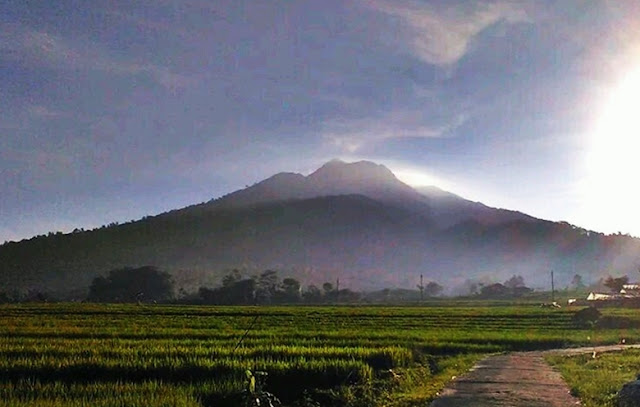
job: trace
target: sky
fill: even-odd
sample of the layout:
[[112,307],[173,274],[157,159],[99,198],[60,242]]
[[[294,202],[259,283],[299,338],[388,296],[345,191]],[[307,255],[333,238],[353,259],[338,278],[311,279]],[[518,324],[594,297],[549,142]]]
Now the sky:
[[598,232],[640,234],[640,184],[640,2],[635,0],[489,1],[325,0],[321,1],[225,0],[86,1],[46,1],[3,0],[0,15],[0,241],[25,239],[34,235],[132,220],[216,198],[282,171],[309,173],[333,157],[349,161],[366,159],[387,165],[401,179],[415,186],[432,184],[487,205],[518,210],[543,219],[569,222]]

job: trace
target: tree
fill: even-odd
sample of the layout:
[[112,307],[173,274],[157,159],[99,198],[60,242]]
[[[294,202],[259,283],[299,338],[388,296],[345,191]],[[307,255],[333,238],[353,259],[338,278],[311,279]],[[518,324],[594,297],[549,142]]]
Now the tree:
[[322,298],[322,293],[320,289],[314,285],[309,285],[306,289],[302,294],[302,298],[303,298],[305,302],[314,303],[316,303],[321,302]]
[[200,287],[198,291],[198,296],[200,300],[201,301],[205,304],[215,304],[218,299],[217,291],[218,290],[205,287]]
[[510,289],[513,289],[519,287],[524,287],[525,285],[524,279],[522,276],[518,275],[513,275],[512,277],[505,281],[504,286]]
[[239,304],[255,304],[256,288],[256,280],[248,278],[236,282],[233,286],[232,296],[234,303]]
[[276,270],[266,270],[261,273],[257,279],[256,296],[256,300],[261,303],[271,303],[278,290],[279,280]]
[[578,326],[583,327],[592,327],[598,320],[601,316],[601,314],[596,308],[592,307],[588,307],[581,310],[575,313],[572,319]]
[[252,304],[255,302],[256,282],[254,279],[249,278],[229,283],[225,286],[212,289],[204,287],[200,287],[198,294],[199,297],[202,302],[208,304],[230,305],[241,304]]
[[300,300],[301,295],[300,293],[301,285],[299,281],[293,278],[285,278],[282,282],[282,288],[284,296],[284,300],[287,302],[296,302]]
[[341,289],[339,293],[339,296],[340,302],[356,302],[360,300],[360,293],[351,290],[347,288],[345,289]]
[[534,290],[530,288],[525,286],[519,286],[521,287],[516,287],[511,289],[511,295],[514,297],[520,297],[530,293]]
[[502,284],[498,283],[487,285],[481,288],[481,296],[489,298],[497,298],[507,296],[509,295],[510,290]]
[[443,291],[443,287],[437,283],[435,282],[429,282],[425,287],[424,292],[425,290],[425,294],[429,297],[437,296],[438,295]]
[[325,302],[335,301],[337,298],[337,293],[332,284],[328,282],[326,282],[322,285],[323,291],[323,298]]
[[139,268],[126,268],[111,270],[106,277],[99,276],[94,279],[89,289],[89,293],[88,300],[96,302],[125,302],[148,301],[166,301],[172,298],[174,289],[171,275],[152,266],[144,266]]
[[577,290],[581,289],[585,287],[582,276],[578,274],[575,274],[572,279],[571,282],[571,287]]
[[608,276],[604,282],[604,285],[610,289],[615,292],[619,292],[623,287],[626,283],[627,285],[629,280],[628,276],[624,276],[616,278],[612,277],[613,276]]
[[240,271],[236,269],[233,269],[229,274],[225,275],[222,279],[222,286],[224,287],[231,286],[241,280],[242,280],[242,277]]

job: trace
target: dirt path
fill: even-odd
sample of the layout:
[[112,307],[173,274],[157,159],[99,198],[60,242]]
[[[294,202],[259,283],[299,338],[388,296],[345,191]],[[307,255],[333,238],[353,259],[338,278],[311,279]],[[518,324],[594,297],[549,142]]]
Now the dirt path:
[[483,407],[493,406],[526,407],[565,407],[582,405],[578,399],[570,395],[569,389],[559,373],[550,367],[544,360],[544,355],[548,353],[578,354],[585,353],[616,351],[631,348],[638,348],[640,345],[615,345],[594,347],[556,350],[541,352],[520,352],[491,356],[481,361],[468,373],[452,381],[441,393],[440,397],[432,402],[430,407]]

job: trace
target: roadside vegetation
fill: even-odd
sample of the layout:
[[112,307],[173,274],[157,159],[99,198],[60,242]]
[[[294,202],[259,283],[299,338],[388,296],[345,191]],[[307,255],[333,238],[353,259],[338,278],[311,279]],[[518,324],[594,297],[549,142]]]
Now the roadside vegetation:
[[640,372],[640,350],[633,349],[620,352],[609,352],[595,355],[589,354],[574,356],[553,355],[546,357],[548,361],[560,371],[570,387],[573,394],[580,398],[585,407],[616,407],[616,395],[625,383],[636,379]]

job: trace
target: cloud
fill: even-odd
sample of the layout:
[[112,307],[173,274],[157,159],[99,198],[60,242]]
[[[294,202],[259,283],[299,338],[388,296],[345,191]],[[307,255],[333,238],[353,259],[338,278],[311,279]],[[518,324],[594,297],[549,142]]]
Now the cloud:
[[18,24],[0,24],[0,31],[2,35],[0,43],[0,54],[28,66],[36,64],[56,69],[79,70],[92,70],[117,75],[125,75],[148,74],[159,84],[171,91],[181,89],[192,84],[193,78],[174,72],[167,67],[150,63],[134,61],[129,59],[116,57],[111,53],[94,43],[78,40],[72,41],[44,31],[30,29]]
[[583,71],[601,73],[604,78],[608,79],[607,87],[617,80],[628,73],[629,68],[633,70],[640,68],[640,27],[637,23],[640,19],[640,8],[637,2],[630,2],[606,0],[602,11],[609,19],[608,23],[596,32],[590,24],[583,24],[573,37],[578,41],[584,41],[587,55],[584,60]]
[[355,153],[367,145],[390,139],[407,138],[433,138],[446,137],[452,131],[466,121],[466,116],[461,114],[442,124],[435,125],[425,124],[423,116],[420,111],[395,111],[377,119],[368,118],[350,119],[333,119],[326,121],[322,124],[321,134],[326,143],[346,153]]
[[509,1],[475,2],[465,5],[438,7],[428,3],[419,3],[412,1],[366,0],[365,4],[375,11],[400,19],[406,26],[405,36],[409,38],[401,38],[417,57],[427,63],[439,66],[449,66],[455,63],[467,53],[473,38],[486,28],[501,21],[516,23],[530,21],[528,14],[522,4]]

